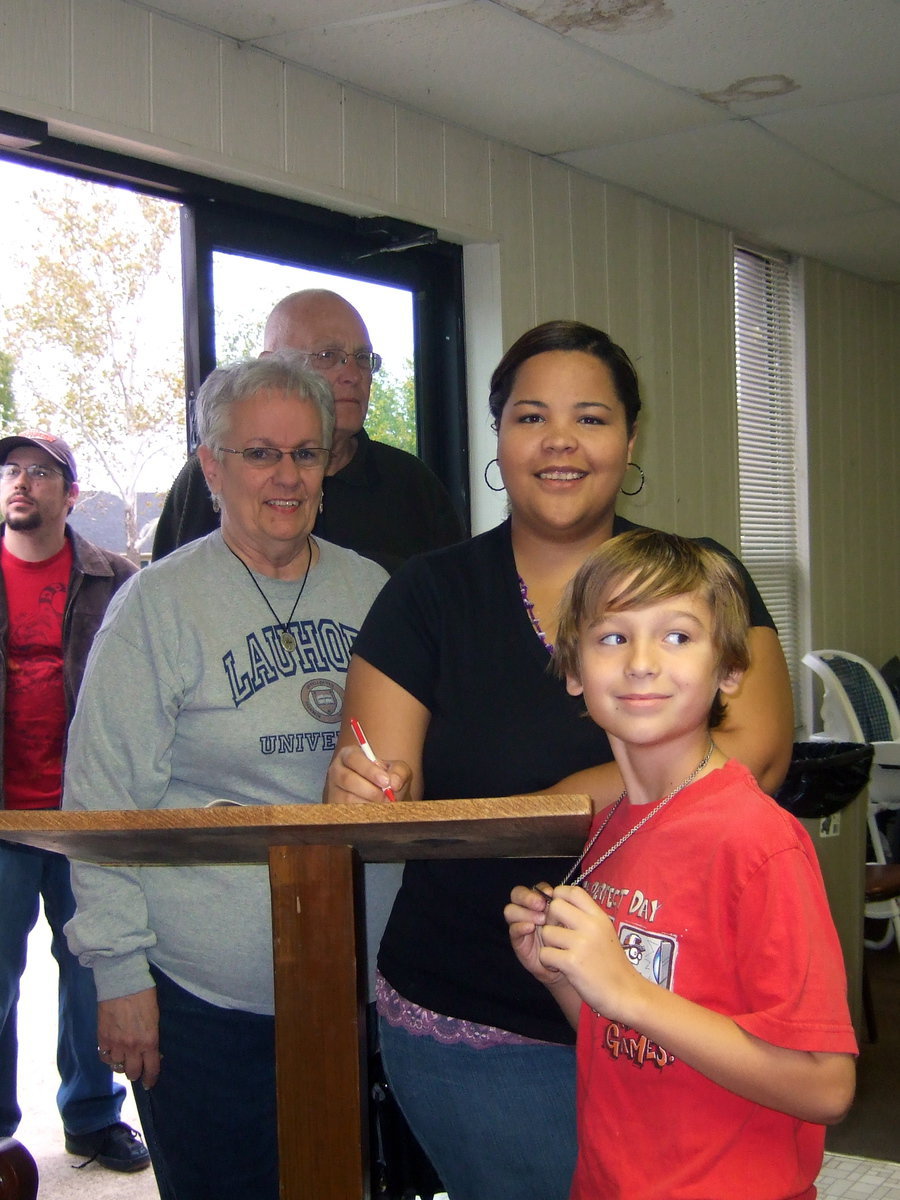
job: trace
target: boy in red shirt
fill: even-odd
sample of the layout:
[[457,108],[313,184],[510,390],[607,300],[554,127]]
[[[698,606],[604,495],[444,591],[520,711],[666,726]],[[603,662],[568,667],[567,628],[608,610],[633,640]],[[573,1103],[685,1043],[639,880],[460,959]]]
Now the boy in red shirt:
[[516,887],[505,912],[517,957],[552,993],[578,1032],[578,1157],[571,1200],[810,1200],[824,1151],[824,1125],[842,1120],[853,1098],[856,1046],[847,1008],[843,964],[813,846],[801,825],[760,790],[745,767],[717,750],[709,731],[723,719],[723,697],[736,692],[748,663],[746,607],[741,582],[727,559],[695,542],[653,531],[636,531],[611,539],[582,566],[563,599],[555,666],[609,737],[626,789],[617,803],[596,815],[585,850],[563,886]]

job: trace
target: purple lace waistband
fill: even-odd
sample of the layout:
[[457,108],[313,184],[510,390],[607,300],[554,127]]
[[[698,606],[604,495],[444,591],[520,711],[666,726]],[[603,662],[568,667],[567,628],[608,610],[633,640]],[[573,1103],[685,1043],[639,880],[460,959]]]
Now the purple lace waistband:
[[463,1044],[476,1049],[507,1045],[544,1044],[540,1041],[494,1027],[443,1015],[415,1004],[401,996],[380,973],[376,971],[375,984],[376,1007],[378,1014],[394,1027],[400,1027],[412,1035],[430,1037],[442,1044]]

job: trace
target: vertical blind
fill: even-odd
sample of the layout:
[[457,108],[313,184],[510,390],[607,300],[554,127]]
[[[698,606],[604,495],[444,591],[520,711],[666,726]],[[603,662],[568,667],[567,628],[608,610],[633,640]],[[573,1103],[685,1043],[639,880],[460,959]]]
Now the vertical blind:
[[800,558],[796,440],[792,281],[789,260],[736,247],[734,261],[741,554],[777,626],[794,686],[795,711],[799,711]]

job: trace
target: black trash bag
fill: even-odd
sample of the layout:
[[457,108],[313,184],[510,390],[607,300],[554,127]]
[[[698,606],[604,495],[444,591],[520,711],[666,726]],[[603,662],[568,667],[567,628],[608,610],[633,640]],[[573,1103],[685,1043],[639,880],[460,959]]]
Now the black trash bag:
[[774,797],[777,803],[799,819],[819,818],[831,815],[850,804],[867,784],[874,752],[872,745],[846,742],[815,741],[794,744],[792,759],[784,782]]

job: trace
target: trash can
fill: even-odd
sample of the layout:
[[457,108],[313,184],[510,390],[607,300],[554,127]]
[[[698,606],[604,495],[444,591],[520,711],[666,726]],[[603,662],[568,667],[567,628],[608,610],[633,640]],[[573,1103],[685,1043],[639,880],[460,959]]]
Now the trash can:
[[859,1033],[862,1021],[862,969],[865,872],[868,798],[865,791],[874,751],[872,745],[818,740],[794,744],[792,760],[785,781],[774,797],[778,804],[799,818],[814,843],[823,876],[832,914],[842,946],[848,980],[848,996],[853,1022]]
[[778,804],[800,819],[810,819],[830,816],[848,805],[858,796],[868,781],[874,751],[872,745],[846,742],[810,741],[794,744],[792,759],[784,782],[774,797]]

